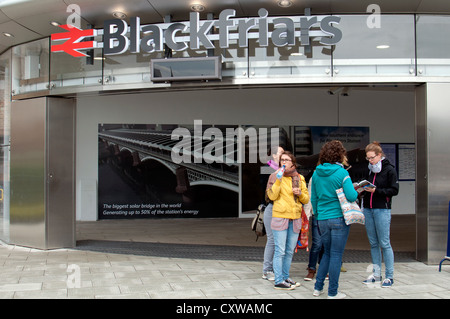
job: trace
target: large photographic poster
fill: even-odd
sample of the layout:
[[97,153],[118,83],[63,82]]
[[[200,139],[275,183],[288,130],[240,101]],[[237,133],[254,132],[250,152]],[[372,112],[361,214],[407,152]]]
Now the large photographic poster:
[[[306,182],[308,182],[314,171],[318,163],[320,150],[325,143],[332,140],[340,140],[343,144],[347,151],[348,163],[348,171],[352,180],[359,180],[365,177],[367,170],[367,162],[365,159],[365,148],[369,141],[369,127],[344,127],[322,126],[276,126],[279,130],[279,145],[286,151],[290,151],[295,155],[297,164],[297,171],[305,177]],[[253,212],[260,204],[265,202],[265,190],[269,176],[276,171],[265,162],[261,161],[259,164],[245,163],[242,164],[242,212]],[[274,149],[272,145],[270,149]]]
[[[98,132],[99,145],[98,190],[98,219],[127,218],[174,218],[237,217],[239,212],[239,167],[232,158],[235,154],[228,154],[230,158],[229,163],[216,163],[209,158],[214,152],[205,153],[205,148],[213,143],[213,138],[202,139],[203,131],[212,126],[204,125],[200,130],[199,137],[194,136],[194,126],[147,124],[143,125],[111,124],[100,124]],[[177,148],[183,148],[182,161],[174,161],[173,150]],[[216,126],[216,144],[218,152],[221,128]],[[180,151],[175,155],[181,155]]]
[[258,205],[265,202],[264,194],[269,175],[275,170],[267,165],[279,145],[297,157],[298,170],[308,181],[317,164],[320,148],[326,142],[333,139],[341,139],[348,151],[349,162],[352,167],[349,172],[353,178],[366,169],[364,148],[369,142],[369,128],[339,127],[280,126],[233,125],[221,126],[204,123],[199,120],[191,124],[100,124],[98,128],[99,157],[98,166],[98,219],[129,218],[204,218],[235,217],[255,211]]

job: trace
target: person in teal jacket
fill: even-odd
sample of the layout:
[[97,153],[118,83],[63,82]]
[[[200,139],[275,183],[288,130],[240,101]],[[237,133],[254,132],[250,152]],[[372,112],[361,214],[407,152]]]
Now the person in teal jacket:
[[343,165],[346,161],[346,151],[343,145],[340,141],[335,140],[327,143],[323,146],[319,154],[319,165],[317,166],[312,178],[311,199],[313,210],[317,219],[322,242],[324,247],[324,252],[317,275],[313,295],[318,296],[323,293],[324,280],[327,274],[329,274],[328,298],[333,299],[341,299],[346,297],[345,293],[338,292],[339,280],[342,258],[346,243],[348,238],[350,226],[346,225],[343,216],[336,190],[342,187],[348,201],[352,202],[356,200],[358,196],[347,170],[345,170]]

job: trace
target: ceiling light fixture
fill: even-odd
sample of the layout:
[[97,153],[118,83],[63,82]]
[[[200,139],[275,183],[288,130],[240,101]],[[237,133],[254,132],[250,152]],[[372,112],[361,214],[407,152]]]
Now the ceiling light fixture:
[[124,13],[119,11],[116,11],[111,14],[116,18],[120,19],[124,19],[128,16]]
[[57,27],[61,25],[61,24],[55,21],[51,21],[50,24],[53,26]]
[[10,33],[7,32],[3,32],[3,35],[7,37],[11,37],[9,38],[14,37],[14,35]]
[[288,0],[279,0],[278,3],[279,6],[285,8],[290,7],[292,5],[292,1]]
[[387,45],[379,45],[375,48],[380,49],[387,49],[391,46]]
[[192,3],[191,8],[194,12],[200,12],[204,11],[205,7],[201,4],[193,4]]

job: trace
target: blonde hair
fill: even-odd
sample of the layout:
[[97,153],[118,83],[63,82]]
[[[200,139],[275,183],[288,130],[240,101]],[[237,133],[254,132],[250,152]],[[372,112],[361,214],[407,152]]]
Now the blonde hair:
[[377,141],[373,141],[373,142],[367,145],[365,149],[366,154],[371,151],[373,151],[376,155],[381,154],[382,156],[386,156],[385,155],[379,142]]

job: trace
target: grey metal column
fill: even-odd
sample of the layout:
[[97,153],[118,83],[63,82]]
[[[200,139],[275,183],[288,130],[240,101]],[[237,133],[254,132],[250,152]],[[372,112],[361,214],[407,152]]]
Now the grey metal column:
[[75,103],[72,99],[49,98],[44,97],[35,99],[15,101],[12,103],[11,122],[11,194],[10,217],[10,243],[44,249],[71,247],[75,247],[75,224],[74,163],[75,159],[74,136]]
[[11,186],[10,201],[10,242],[14,244],[30,246],[37,248],[45,248],[45,132],[46,110],[46,98],[40,98],[32,100],[14,101],[11,108],[11,147],[10,156],[11,160],[10,169]]
[[51,98],[47,98],[47,112],[46,133],[47,142],[46,146],[47,166],[46,176],[47,180],[46,213],[46,232],[47,248],[75,247],[75,103],[73,99]]
[[448,142],[450,135],[450,122],[448,101],[450,101],[450,83],[428,83],[416,89],[416,145],[417,149],[416,188],[417,254],[418,260],[431,264],[438,264],[446,253],[448,215],[448,205],[450,198],[450,188],[449,184],[450,176],[450,149]]
[[427,105],[426,84],[416,88],[416,135],[415,139],[416,143],[416,222],[416,259],[424,262],[428,260],[428,166],[427,137],[427,116],[426,109]]

